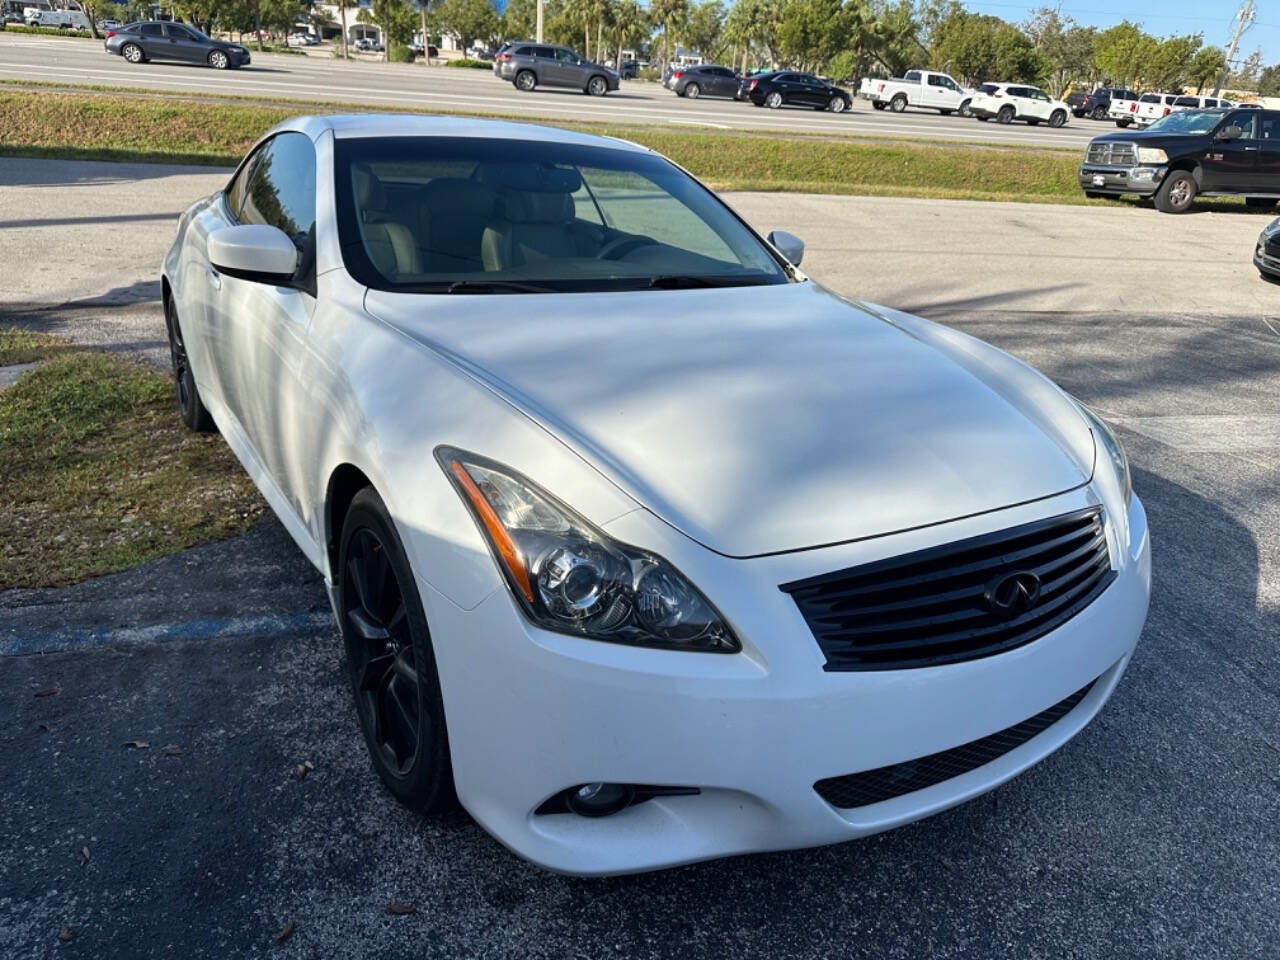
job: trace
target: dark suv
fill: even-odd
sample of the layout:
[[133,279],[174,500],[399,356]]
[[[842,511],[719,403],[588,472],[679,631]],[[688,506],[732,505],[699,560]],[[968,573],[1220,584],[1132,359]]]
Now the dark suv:
[[1183,109],[1161,118],[1142,131],[1107,134],[1091,141],[1078,172],[1079,184],[1088,197],[1116,196],[1127,193],[1151,197],[1159,210],[1170,213],[1186,213],[1197,195],[1243,195],[1249,207],[1264,209],[1275,205],[1280,196],[1280,110],[1234,109]]
[[594,96],[602,96],[619,88],[619,74],[612,68],[584,59],[569,48],[547,44],[527,43],[513,43],[500,50],[495,57],[495,74],[502,79],[511,81],[520,91],[530,92],[540,85],[576,88]]
[[1067,97],[1066,101],[1077,118],[1088,116],[1095,120],[1107,120],[1109,108],[1113,100],[1135,101],[1140,95],[1135,91],[1123,88],[1099,87],[1091,93],[1080,96],[1074,93]]
[[108,53],[119,55],[131,63],[137,64],[152,60],[163,60],[202,63],[218,69],[237,68],[250,62],[250,51],[242,45],[213,39],[189,25],[167,21],[130,23],[105,33],[104,46]]
[[839,113],[851,107],[851,98],[848,93],[812,75],[788,71],[776,71],[744,77],[740,82],[738,99],[749,99],[754,105],[776,109],[786,105],[802,106]]
[[673,91],[679,96],[695,99],[701,96],[710,96],[736,98],[740,82],[740,76],[730,68],[717,65],[697,65],[699,66],[679,67],[672,71],[664,82],[664,86]]

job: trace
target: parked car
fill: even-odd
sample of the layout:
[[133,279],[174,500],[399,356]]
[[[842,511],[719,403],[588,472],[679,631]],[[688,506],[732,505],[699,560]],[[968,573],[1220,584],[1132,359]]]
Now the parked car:
[[995,788],[1063,746],[1101,711],[1131,660],[1147,613],[1152,573],[1148,524],[1119,441],[1097,415],[1022,362],[965,334],[907,314],[835,296],[800,272],[804,243],[781,231],[762,239],[711,191],[652,150],[608,137],[469,118],[355,115],[293,118],[266,133],[221,190],[183,212],[160,279],[179,415],[189,428],[217,429],[326,584],[369,761],[390,794],[417,812],[441,811],[456,797],[508,849],[561,873],[614,874],[748,852],[840,842],[925,817]]
[[1139,127],[1147,126],[1172,112],[1173,106],[1179,95],[1168,93],[1153,93],[1143,94],[1139,99],[1136,110],[1131,116],[1132,122]]
[[849,93],[809,74],[787,71],[775,71],[742,78],[739,87],[739,97],[748,100],[758,107],[779,108],[785,105],[806,107],[840,113],[849,108],[852,102]]
[[1078,100],[1072,101],[1076,94],[1069,95],[1066,100],[1076,118],[1081,118],[1086,116],[1099,121],[1108,119],[1112,104],[1116,102],[1124,104],[1138,100],[1139,93],[1126,88],[1098,87],[1090,93],[1081,95]]
[[1280,282],[1280,217],[1266,226],[1259,236],[1253,260],[1254,264],[1264,279]]
[[895,112],[902,112],[908,107],[937,110],[943,115],[958,113],[962,116],[968,116],[973,91],[960,85],[948,74],[925,70],[910,70],[900,79],[880,80],[871,82],[869,100],[874,108],[882,110],[887,107]]
[[97,25],[100,30],[106,30],[117,29],[121,24],[117,21],[113,19],[105,19],[100,21],[99,21]]
[[727,67],[711,64],[676,68],[663,84],[678,96],[696,99],[702,96],[725,97],[732,99],[736,98],[741,79],[735,71]]
[[357,51],[366,52],[383,52],[385,49],[383,43],[378,40],[368,37],[357,38],[353,46]]
[[619,87],[620,76],[613,68],[587,60],[568,47],[545,44],[529,43],[511,46],[496,57],[496,73],[502,79],[511,81],[519,91],[531,92],[539,85],[576,88],[592,96],[603,96]]
[[474,46],[465,53],[469,58],[482,61],[494,61],[495,57],[495,53],[481,46]]
[[1130,100],[1117,98],[1113,98],[1108,109],[1107,117],[1123,129],[1133,124],[1139,104],[1138,98]]
[[620,62],[619,73],[621,79],[636,79],[638,75],[639,65],[635,59],[625,59]]
[[1174,102],[1170,113],[1181,109],[1209,109],[1220,108],[1231,109],[1237,105],[1225,98],[1194,95],[1185,95],[1177,98]]
[[249,50],[242,45],[213,39],[188,25],[174,22],[150,21],[131,23],[105,34],[104,47],[108,53],[119,55],[130,63],[138,64],[152,60],[182,61],[206,64],[217,69],[237,68],[249,64],[251,59]]
[[319,45],[320,41],[314,34],[306,33],[295,33],[288,36],[287,40],[287,44],[291,46],[314,46]]
[[1184,109],[1159,119],[1145,130],[1109,134],[1091,140],[1078,173],[1079,183],[1087,197],[1100,197],[1133,194],[1152,198],[1158,210],[1170,213],[1186,213],[1197,195],[1243,195],[1249,207],[1264,209],[1274,205],[1280,194],[1280,110]]
[[973,98],[969,107],[971,114],[983,122],[994,118],[1000,123],[1007,124],[1019,119],[1033,126],[1043,122],[1052,127],[1061,127],[1067,122],[1070,111],[1065,102],[1051,98],[1037,87],[1017,84],[999,83],[983,83]]

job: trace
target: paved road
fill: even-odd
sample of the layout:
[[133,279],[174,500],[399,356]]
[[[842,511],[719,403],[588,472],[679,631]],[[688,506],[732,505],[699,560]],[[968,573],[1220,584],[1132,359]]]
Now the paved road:
[[498,113],[564,121],[613,121],[632,124],[670,123],[705,129],[747,129],[866,136],[888,139],[921,138],[938,141],[969,141],[1082,149],[1089,138],[1115,128],[1087,120],[1074,120],[1059,130],[1017,124],[1006,126],[911,110],[901,115],[874,111],[858,100],[853,111],[838,116],[805,109],[763,110],[744,103],[704,98],[688,102],[650,82],[626,81],[619,92],[597,101],[574,91],[545,89],[523,95],[488,72],[284,55],[253,54],[254,64],[240,71],[216,72],[202,66],[154,63],[134,67],[120,58],[106,55],[100,45],[87,40],[0,34],[0,79],[40,80],[82,84],[103,84],[188,93],[231,94],[348,102],[379,106],[429,108],[468,113]]
[[[789,226],[812,239],[812,274],[840,290],[914,308],[1007,348],[1037,365],[1119,423],[1153,527],[1156,572],[1150,621],[1127,676],[1101,717],[1055,757],[989,796],[902,830],[833,848],[719,861],[641,877],[588,882],[551,876],[513,858],[462,813],[426,822],[394,806],[368,770],[319,582],[277,524],[70,590],[0,593],[0,955],[33,958],[74,951],[97,957],[279,955],[283,957],[568,956],[668,957],[1275,958],[1280,934],[1280,673],[1280,491],[1274,478],[1279,448],[1280,336],[1266,325],[1280,313],[1280,288],[1261,283],[1246,260],[1260,217],[1208,214],[1173,220],[1150,211],[739,195],[733,199],[757,226]],[[47,167],[47,184],[19,197],[28,219],[53,221],[21,237],[42,258],[46,238],[84,255],[111,240],[113,224],[67,223],[78,183],[92,182],[105,210],[140,191],[129,170],[70,164]],[[158,312],[143,299],[131,326],[111,320],[112,308],[79,304],[69,311],[0,304],[0,315],[14,313],[133,349],[158,339]],[[1073,303],[1056,299],[1121,238],[1148,252],[1145,269],[1162,281],[1126,304],[1101,284],[1078,283]],[[66,284],[71,292],[108,291],[158,259],[169,232],[159,220],[131,225],[129,251],[96,278],[87,265]],[[1021,273],[977,270],[978,256],[903,275],[925,225],[932,245],[1033,261]],[[151,184],[199,194],[218,177],[156,168]],[[19,161],[0,161],[0,204],[9,200]],[[1092,245],[1074,240],[1095,215],[1100,239]],[[0,228],[0,262],[12,262],[11,230]],[[387,916],[391,901],[413,904],[412,916]],[[69,948],[55,941],[65,924],[78,932]],[[272,942],[288,922],[296,932],[282,948]],[[886,263],[857,252],[875,247],[891,251]],[[1167,284],[1193,270],[1201,286]],[[307,759],[316,767],[303,781],[292,771]]]

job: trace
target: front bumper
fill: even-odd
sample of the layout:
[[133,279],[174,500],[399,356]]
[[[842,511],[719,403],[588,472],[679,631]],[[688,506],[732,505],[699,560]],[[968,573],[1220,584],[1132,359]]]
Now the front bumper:
[[1167,168],[1163,166],[1143,166],[1123,167],[1095,164],[1085,163],[1080,166],[1078,173],[1078,182],[1083,191],[1118,194],[1129,193],[1147,196],[1154,194],[1167,173]]
[[[925,817],[986,792],[1049,755],[1083,728],[1101,708],[1123,673],[1145,620],[1150,589],[1150,551],[1145,512],[1135,497],[1126,527],[1107,521],[1117,579],[1088,608],[1050,634],[1004,654],[947,666],[873,672],[826,672],[821,652],[792,599],[777,588],[780,583],[1010,526],[1097,503],[1089,486],[1041,502],[870,541],[751,560],[733,560],[678,544],[682,536],[639,510],[606,525],[621,541],[646,543],[677,563],[725,615],[744,644],[741,655],[696,654],[626,647],[546,632],[530,625],[503,588],[464,611],[420,579],[443,689],[458,798],[479,823],[517,854],[558,872],[593,875],[631,872],[735,854],[821,845],[857,838]],[[819,780],[909,761],[982,738],[1030,718],[1096,680],[1087,697],[1052,727],[982,767],[906,795],[849,810],[831,806],[814,789]],[[541,803],[569,786],[599,781],[698,788],[698,795],[654,798],[605,818],[533,813]]]
[[1258,270],[1272,277],[1280,278],[1280,257],[1270,256],[1266,251],[1264,244],[1261,240],[1256,247],[1253,262]]

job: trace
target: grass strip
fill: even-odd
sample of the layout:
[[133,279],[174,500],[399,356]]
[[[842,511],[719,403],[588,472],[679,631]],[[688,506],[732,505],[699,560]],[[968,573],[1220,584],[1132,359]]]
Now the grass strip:
[[0,588],[59,586],[118,571],[193,545],[242,533],[264,513],[264,503],[218,434],[192,434],[179,421],[169,378],[116,355],[75,348],[64,342],[18,330],[0,329],[0,357],[4,363],[43,359],[42,363],[0,394]]

